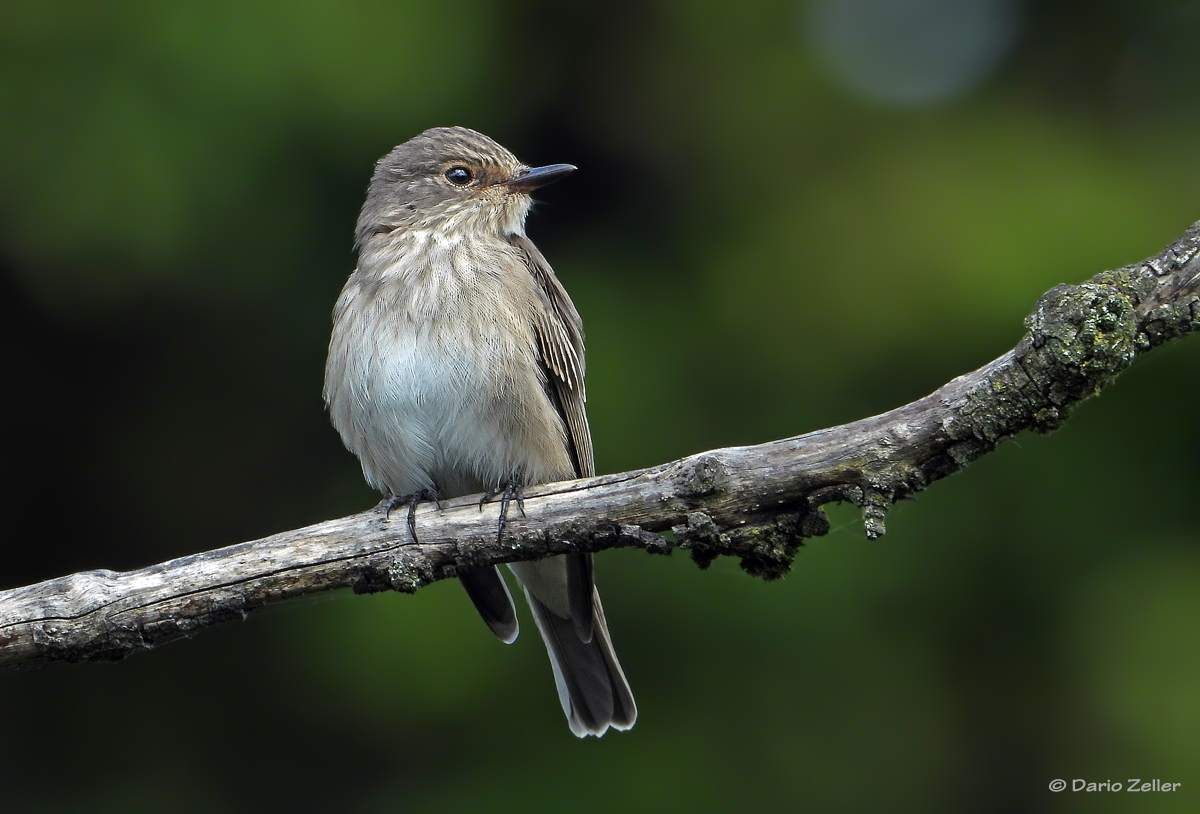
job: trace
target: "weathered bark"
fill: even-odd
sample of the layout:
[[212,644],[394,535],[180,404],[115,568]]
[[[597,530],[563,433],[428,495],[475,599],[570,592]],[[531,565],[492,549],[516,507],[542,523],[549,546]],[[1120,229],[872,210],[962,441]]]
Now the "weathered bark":
[[881,536],[889,505],[955,472],[1023,430],[1048,433],[1061,425],[1075,405],[1099,392],[1140,355],[1200,327],[1200,223],[1176,243],[1143,263],[1100,274],[1081,285],[1056,287],[1041,298],[1016,349],[907,406],[846,425],[757,446],[715,450],[645,470],[527,489],[524,517],[514,511],[502,540],[497,540],[495,507],[481,511],[476,499],[466,498],[417,509],[418,543],[409,536],[403,511],[388,519],[380,509],[128,572],[91,571],[0,593],[0,666],[11,667],[62,661],[117,659],[294,596],[348,586],[360,592],[392,589],[411,593],[429,582],[454,576],[459,567],[531,559],[566,551],[634,547],[662,553],[685,547],[702,567],[721,554],[738,557],[748,572],[770,579],[785,572],[803,538],[823,534],[829,527],[820,505],[845,500],[862,507],[867,535]]

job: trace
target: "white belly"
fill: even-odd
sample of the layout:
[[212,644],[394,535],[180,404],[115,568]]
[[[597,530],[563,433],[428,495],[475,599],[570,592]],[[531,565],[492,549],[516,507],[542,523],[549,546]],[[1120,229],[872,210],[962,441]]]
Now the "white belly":
[[489,490],[514,474],[530,484],[574,476],[562,421],[548,397],[530,322],[499,308],[485,297],[459,297],[458,308],[431,313],[391,307],[377,295],[351,291],[352,281],[339,307],[327,370],[326,395],[334,424],[348,447],[359,456],[367,480],[382,491],[401,496],[432,488],[443,498]]

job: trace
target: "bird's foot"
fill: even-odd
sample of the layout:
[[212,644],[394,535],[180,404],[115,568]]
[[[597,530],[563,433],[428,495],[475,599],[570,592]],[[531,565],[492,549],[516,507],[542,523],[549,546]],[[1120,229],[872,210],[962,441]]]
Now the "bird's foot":
[[433,501],[441,510],[441,504],[435,491],[430,489],[423,489],[417,492],[400,496],[393,495],[386,498],[380,505],[385,507],[385,518],[390,519],[391,512],[402,506],[407,506],[407,525],[414,542],[418,542],[415,526],[415,510],[417,505],[422,502]]
[[510,503],[515,500],[523,518],[525,517],[523,488],[524,484],[520,477],[513,475],[504,481],[499,487],[484,494],[479,504],[481,512],[486,503],[498,496],[500,497],[500,513],[498,522],[497,541],[501,539],[506,526]]

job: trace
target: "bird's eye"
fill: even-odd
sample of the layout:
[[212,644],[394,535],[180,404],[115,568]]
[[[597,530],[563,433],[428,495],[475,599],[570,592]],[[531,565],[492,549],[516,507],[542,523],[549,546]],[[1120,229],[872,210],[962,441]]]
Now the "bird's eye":
[[444,176],[448,181],[456,186],[464,186],[470,183],[475,177],[470,169],[461,165],[455,165],[445,171]]

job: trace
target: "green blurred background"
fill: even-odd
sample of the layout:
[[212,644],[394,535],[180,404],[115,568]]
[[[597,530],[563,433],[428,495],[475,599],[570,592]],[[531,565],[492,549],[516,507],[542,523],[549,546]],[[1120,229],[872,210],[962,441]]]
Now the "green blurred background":
[[[462,124],[487,132],[529,163],[575,162],[581,171],[544,192],[528,226],[582,311],[589,340],[589,404],[599,472],[645,467],[718,446],[752,444],[853,420],[909,401],[1008,350],[1042,292],[1154,254],[1200,217],[1196,176],[1200,22],[1196,4],[1126,0],[859,0],[781,3],[643,2],[29,2],[9,0],[0,31],[0,314],[10,419],[3,496],[10,527],[0,579],[5,588],[91,568],[129,569],[367,509],[377,500],[327,421],[320,396],[331,305],[354,262],[350,235],[374,160],[429,125]],[[1200,339],[1157,350],[1051,437],[1023,437],[891,513],[887,538],[867,543],[853,509],[833,507],[834,532],[802,549],[790,578],[764,585],[724,560],[702,573],[684,558],[611,551],[597,561],[608,618],[641,712],[634,731],[581,742],[569,735],[533,625],[512,649],[497,644],[452,582],[410,596],[330,594],[261,611],[246,620],[117,664],[71,665],[0,676],[0,760],[4,811],[910,811],[1200,811],[1200,554],[1195,513],[1200,445]],[[1049,792],[1053,778],[1124,781],[1132,776],[1184,782],[1174,795]]]

